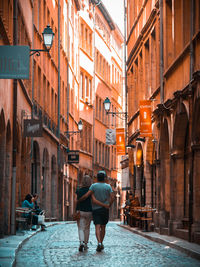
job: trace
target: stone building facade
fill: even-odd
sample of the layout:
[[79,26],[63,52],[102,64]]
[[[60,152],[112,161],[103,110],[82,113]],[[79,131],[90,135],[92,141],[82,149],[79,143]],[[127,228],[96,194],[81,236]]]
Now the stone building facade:
[[[170,1],[166,0],[161,1],[149,0],[143,1],[137,0],[131,1],[127,0],[127,49],[128,53],[127,62],[128,105],[129,117],[128,127],[129,135],[129,143],[137,146],[132,152],[134,169],[130,178],[132,182],[132,190],[140,196],[141,205],[150,205],[158,210],[153,216],[156,231],[165,234],[174,235],[200,244],[199,226],[200,228],[199,206],[200,208],[199,189],[200,185],[199,172],[199,103],[200,77],[200,63],[199,59],[200,49],[200,6],[199,1],[195,0]],[[143,138],[140,134],[140,113],[139,100],[151,100],[152,120],[152,136]]]
[[[97,94],[102,98],[101,107],[103,112],[103,99],[107,94],[115,100],[115,108],[122,109],[119,99],[122,95],[120,85],[112,80],[112,62],[116,64],[118,69],[117,76],[122,77],[121,58],[121,46],[123,39],[120,32],[113,22],[109,24],[112,20],[102,3],[96,7],[89,0],[45,0],[41,1],[37,0],[0,0],[0,45],[4,46],[19,45],[29,46],[29,49],[45,49],[43,42],[42,31],[49,24],[55,34],[51,49],[47,52],[40,52],[40,56],[30,54],[30,66],[29,79],[0,79],[0,182],[0,235],[15,233],[15,207],[20,205],[27,193],[35,193],[39,194],[39,204],[46,212],[46,217],[61,220],[71,220],[74,207],[74,197],[77,186],[81,181],[81,177],[86,173],[95,176],[99,168],[105,168],[114,185],[117,177],[117,157],[114,147],[108,147],[105,143],[104,132],[106,128],[105,120],[97,120],[95,113]],[[32,137],[25,136],[24,123],[26,119],[42,120],[42,136]],[[68,153],[73,150],[79,150],[79,163],[68,163]],[[96,67],[97,48],[99,54],[103,55],[101,73],[98,78]],[[101,161],[97,162],[95,140],[101,145]],[[103,31],[94,26],[96,16],[100,17]],[[81,118],[83,125],[83,131],[78,133],[78,123]],[[107,41],[112,38],[113,43]]]

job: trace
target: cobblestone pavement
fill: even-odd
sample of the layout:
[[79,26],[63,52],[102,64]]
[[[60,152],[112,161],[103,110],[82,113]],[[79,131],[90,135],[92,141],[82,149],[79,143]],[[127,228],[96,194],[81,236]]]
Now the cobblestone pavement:
[[160,266],[174,266],[178,267],[185,266],[200,266],[200,262],[176,250],[164,245],[153,242],[141,236],[132,233],[120,227],[114,222],[109,222],[107,226],[107,231],[104,243],[105,249],[101,252],[96,252],[96,241],[94,229],[94,225],[91,223],[91,229],[89,250],[84,252],[79,252],[78,249],[79,244],[77,228],[76,224],[57,225],[48,228],[47,231],[38,233],[25,242],[17,254],[16,261],[16,267],[24,267],[28,266],[35,267],[49,266],[52,267],[56,266],[79,267],[83,266],[86,267],[95,266],[104,267],[119,267],[124,266],[128,267],[133,266]]

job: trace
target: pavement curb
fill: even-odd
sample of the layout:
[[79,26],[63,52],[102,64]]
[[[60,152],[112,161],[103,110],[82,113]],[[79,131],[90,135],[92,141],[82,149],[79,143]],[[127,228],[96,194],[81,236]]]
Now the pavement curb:
[[194,259],[200,260],[200,247],[198,244],[192,243],[189,242],[175,237],[173,236],[160,235],[160,234],[153,232],[144,232],[135,228],[133,228],[129,226],[121,224],[119,224],[117,225],[125,229],[134,233],[142,236],[151,240],[152,241],[162,244],[167,245],[184,253],[191,257],[196,258]]

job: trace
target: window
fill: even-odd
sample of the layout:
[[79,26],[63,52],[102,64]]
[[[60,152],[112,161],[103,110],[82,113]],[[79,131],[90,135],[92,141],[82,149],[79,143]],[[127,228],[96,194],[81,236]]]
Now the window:
[[88,78],[89,77],[85,76],[85,97],[88,97]]
[[98,97],[96,95],[96,118],[98,118],[98,111],[99,113],[98,109],[98,105],[99,107],[98,102]]
[[90,103],[92,99],[92,83],[91,79],[89,79],[88,90],[88,99],[89,101],[88,102]]
[[95,161],[97,164],[98,156],[98,141],[96,139],[95,144]]
[[84,96],[84,94],[83,89],[84,91],[83,80],[83,73],[81,73],[80,76],[80,96],[83,100]]
[[99,164],[101,164],[101,143],[99,143]]
[[90,153],[92,152],[92,129],[91,125],[85,122],[83,122],[83,129],[81,133],[81,148],[82,150],[87,152]]

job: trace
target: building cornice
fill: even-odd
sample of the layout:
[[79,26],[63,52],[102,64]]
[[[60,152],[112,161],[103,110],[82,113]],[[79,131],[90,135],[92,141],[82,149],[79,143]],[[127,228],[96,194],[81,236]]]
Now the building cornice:
[[112,19],[110,15],[102,2],[101,1],[99,5],[96,5],[96,0],[95,2],[95,0],[91,0],[92,4],[93,4],[97,6],[106,20],[111,30],[114,30],[115,28],[115,24]]

